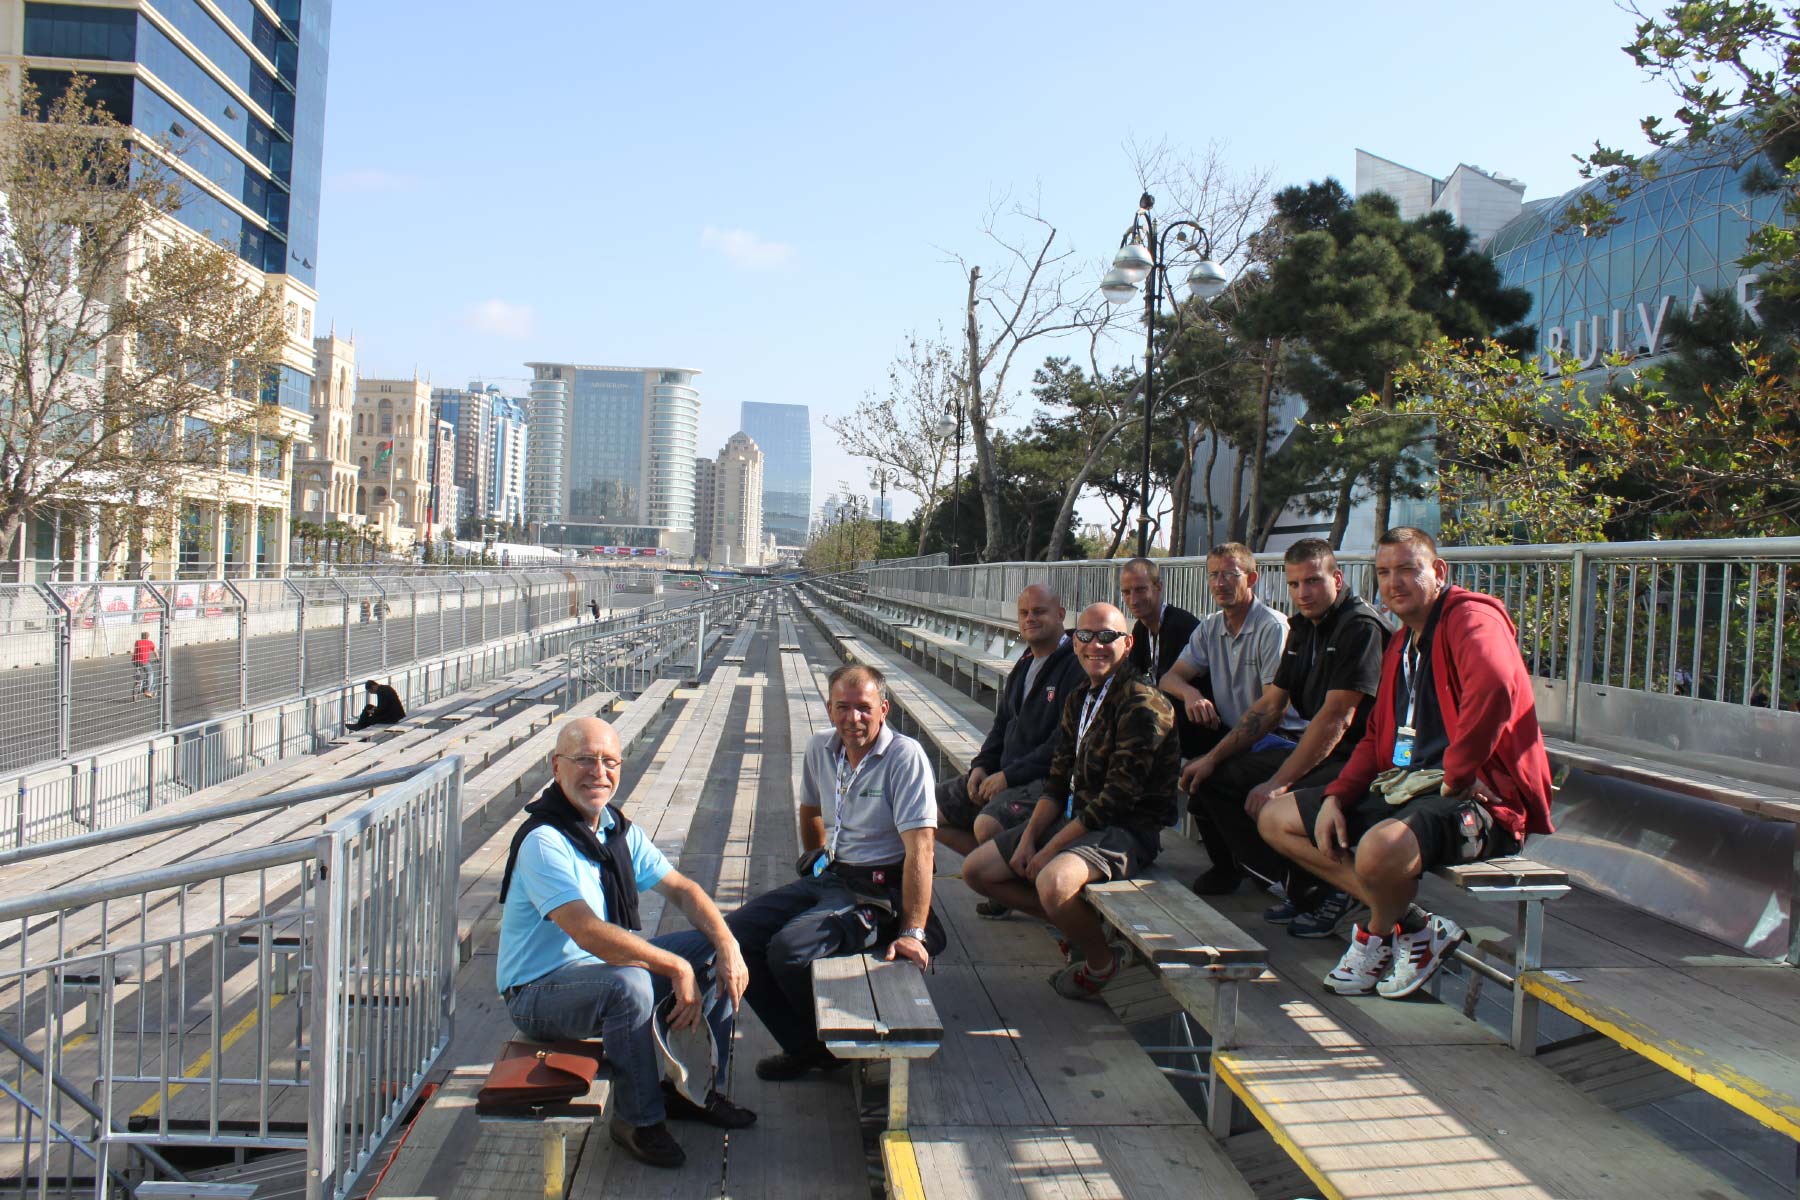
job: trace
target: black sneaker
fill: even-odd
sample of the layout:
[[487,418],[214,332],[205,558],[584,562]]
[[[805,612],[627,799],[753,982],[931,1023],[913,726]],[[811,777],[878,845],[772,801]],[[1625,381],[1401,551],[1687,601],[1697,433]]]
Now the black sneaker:
[[715,1090],[709,1092],[704,1105],[696,1104],[678,1091],[671,1083],[666,1080],[661,1085],[668,1119],[697,1121],[728,1130],[744,1129],[756,1123],[756,1113],[733,1102]]
[[1009,916],[1011,910],[1007,907],[990,900],[985,900],[975,905],[975,911],[977,915],[985,919],[996,920],[1004,919]]
[[815,1049],[799,1054],[781,1052],[759,1060],[755,1069],[758,1077],[767,1081],[786,1081],[799,1078],[812,1070],[830,1071],[838,1069],[844,1064],[820,1044]]
[[1215,865],[1198,876],[1191,884],[1191,889],[1195,894],[1203,897],[1229,895],[1235,892],[1243,880],[1243,873],[1233,868],[1222,868]]
[[609,1129],[612,1140],[641,1162],[658,1168],[676,1168],[685,1164],[685,1152],[670,1134],[663,1122],[637,1127],[616,1118],[609,1122]]
[[1369,911],[1366,905],[1345,893],[1333,891],[1309,911],[1299,914],[1288,925],[1288,935],[1308,939],[1325,939],[1338,936],[1356,922],[1365,918]]

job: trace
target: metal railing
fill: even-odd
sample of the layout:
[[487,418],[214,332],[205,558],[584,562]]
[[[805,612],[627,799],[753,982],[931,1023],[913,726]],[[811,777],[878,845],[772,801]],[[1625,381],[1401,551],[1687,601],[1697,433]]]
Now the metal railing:
[[455,919],[460,850],[462,761],[454,756],[410,773],[349,780],[261,801],[265,807],[386,788],[317,835],[0,902],[0,1091],[12,1102],[11,1120],[0,1127],[0,1176],[31,1182],[33,1195],[120,1197],[119,1177],[169,1173],[155,1147],[305,1150],[308,1200],[348,1196],[375,1150],[408,1108],[450,1036],[456,966]]
[[656,679],[672,674],[697,677],[703,666],[709,624],[704,610],[653,620],[632,627],[589,634],[572,646],[566,666],[565,704],[604,690],[625,698],[635,698]]
[[120,743],[133,735],[173,731],[216,717],[435,659],[457,650],[588,616],[591,603],[610,608],[612,575],[605,571],[537,570],[508,573],[354,573],[258,580],[59,582],[0,585],[0,709],[11,718],[0,727],[0,773]]
[[[1540,721],[1554,734],[1598,745],[1673,754],[1744,777],[1791,783],[1800,750],[1800,623],[1789,614],[1800,613],[1800,538],[1444,548],[1453,582],[1500,597],[1517,625],[1519,647],[1537,686]],[[1002,563],[955,567],[874,567],[866,575],[869,595],[1011,623],[1016,617],[1016,596],[1028,583],[1045,582],[1058,590],[1071,616],[1093,601],[1118,602],[1117,561],[1065,563]],[[1212,609],[1204,557],[1160,560],[1165,600],[1201,615]],[[1283,612],[1291,612],[1279,553],[1259,555],[1258,596]],[[1379,605],[1371,552],[1341,552],[1337,558],[1352,588]]]
[[[312,693],[280,700],[225,717],[135,739],[0,778],[0,848],[17,848],[123,825],[171,802],[289,757],[312,752],[339,734],[356,715],[363,700],[359,676]],[[561,655],[594,626],[565,621],[553,628],[514,635],[384,674],[409,709]]]

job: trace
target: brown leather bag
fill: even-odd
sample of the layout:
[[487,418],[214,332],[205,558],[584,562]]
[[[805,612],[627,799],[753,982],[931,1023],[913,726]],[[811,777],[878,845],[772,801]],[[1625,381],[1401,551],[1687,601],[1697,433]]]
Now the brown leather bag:
[[516,1111],[567,1103],[587,1095],[605,1055],[598,1041],[563,1041],[551,1043],[508,1041],[503,1047],[477,1096],[477,1108],[484,1111]]

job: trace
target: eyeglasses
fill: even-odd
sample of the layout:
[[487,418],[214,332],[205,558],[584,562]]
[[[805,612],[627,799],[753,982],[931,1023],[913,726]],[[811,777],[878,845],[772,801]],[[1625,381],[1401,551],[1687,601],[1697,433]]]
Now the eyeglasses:
[[557,753],[554,756],[565,760],[584,772],[591,772],[603,765],[608,772],[617,772],[622,765],[622,760],[615,758],[604,758],[593,755],[586,755],[574,756]]
[[1076,641],[1085,644],[1096,642],[1103,646],[1108,646],[1118,639],[1128,636],[1125,632],[1112,629],[1093,630],[1087,629],[1076,629],[1073,634]]

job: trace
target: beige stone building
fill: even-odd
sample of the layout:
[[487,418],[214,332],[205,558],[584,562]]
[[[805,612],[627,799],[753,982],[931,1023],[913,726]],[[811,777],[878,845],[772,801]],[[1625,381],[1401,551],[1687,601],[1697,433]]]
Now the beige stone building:
[[342,339],[331,332],[314,340],[311,446],[296,454],[293,469],[293,513],[296,519],[322,525],[340,521],[359,526],[363,520],[355,505],[360,473],[353,455],[352,440],[357,375],[355,341]]
[[431,416],[430,384],[415,377],[409,380],[360,379],[356,384],[351,437],[352,450],[359,475],[355,507],[393,550],[405,551],[424,536],[430,520],[431,479],[428,471],[437,424]]
[[709,560],[712,543],[717,462],[712,458],[695,457],[694,492],[694,559],[699,560]]
[[762,507],[764,454],[749,435],[740,431],[730,438],[718,457],[714,474],[710,562],[718,565],[753,566],[762,565],[764,544]]

